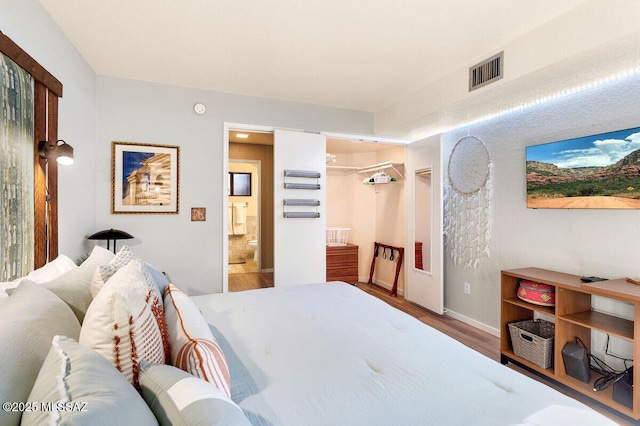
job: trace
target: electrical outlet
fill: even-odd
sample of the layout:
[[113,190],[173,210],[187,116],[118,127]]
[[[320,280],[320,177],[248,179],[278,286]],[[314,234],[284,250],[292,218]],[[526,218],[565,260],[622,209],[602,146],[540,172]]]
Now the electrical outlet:
[[464,293],[470,295],[471,293],[471,284],[466,282],[464,284]]

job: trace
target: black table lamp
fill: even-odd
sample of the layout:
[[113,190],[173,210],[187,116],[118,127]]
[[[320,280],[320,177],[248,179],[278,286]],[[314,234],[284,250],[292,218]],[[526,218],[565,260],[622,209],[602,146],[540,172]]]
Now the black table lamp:
[[111,229],[99,231],[86,238],[88,239],[95,240],[107,240],[107,249],[111,248],[110,247],[110,241],[113,240],[113,252],[116,253],[116,240],[125,239],[131,239],[135,237],[126,232],[118,230],[111,228]]

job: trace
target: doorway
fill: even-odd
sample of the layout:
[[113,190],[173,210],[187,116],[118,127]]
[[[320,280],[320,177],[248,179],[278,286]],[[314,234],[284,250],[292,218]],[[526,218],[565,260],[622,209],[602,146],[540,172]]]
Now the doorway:
[[273,286],[273,160],[273,132],[238,129],[228,130],[227,193],[227,273],[228,291],[239,291]]
[[[224,123],[224,156],[227,160],[222,175],[223,179],[228,180],[229,160],[251,159],[246,153],[237,151],[256,144],[251,142],[253,134],[267,134],[272,140],[261,149],[270,150],[267,161],[261,160],[261,208],[259,228],[259,275],[272,274],[271,286],[284,286],[326,281],[326,235],[327,218],[326,187],[328,175],[326,168],[327,138],[345,139],[360,142],[387,143],[405,145],[405,141],[354,135],[307,132],[297,129],[278,129],[271,127],[232,123]],[[245,277],[251,274],[229,274],[229,251],[227,234],[228,224],[228,211],[225,207],[221,225],[223,229],[223,293],[234,289],[230,281],[236,277]],[[319,201],[315,208],[318,216],[293,218],[283,213],[289,213],[286,200],[308,198]],[[287,186],[288,179],[305,179],[301,177],[287,177],[286,170],[296,170],[320,172],[315,191]],[[390,191],[368,188],[380,195],[376,204],[392,206],[404,205],[400,201],[402,191]],[[392,226],[385,226],[384,234],[391,232],[395,238],[402,233],[402,221],[394,220]],[[229,195],[225,192],[223,196],[223,205],[229,205]],[[395,218],[404,218],[404,211],[395,211]],[[273,262],[269,264],[264,261],[270,255]],[[242,140],[238,140],[236,132],[242,134]],[[380,235],[385,241],[391,238]],[[358,233],[354,228],[353,238]],[[371,191],[361,191],[367,194]]]
[[[357,283],[367,283],[371,273],[371,266],[375,253],[375,242],[396,247],[405,247],[405,169],[404,164],[406,147],[404,143],[392,141],[374,141],[361,138],[327,137],[326,167],[327,179],[327,226],[345,230],[347,250],[357,251],[357,268],[347,271],[339,264],[340,277],[348,275],[350,280],[355,273]],[[388,290],[392,290],[396,277],[398,251],[392,256],[388,250],[384,253],[380,250],[371,283]],[[400,272],[397,282],[399,296],[404,294],[404,272]],[[335,276],[335,270],[327,271],[327,276]],[[401,271],[405,270],[406,259],[401,265]]]

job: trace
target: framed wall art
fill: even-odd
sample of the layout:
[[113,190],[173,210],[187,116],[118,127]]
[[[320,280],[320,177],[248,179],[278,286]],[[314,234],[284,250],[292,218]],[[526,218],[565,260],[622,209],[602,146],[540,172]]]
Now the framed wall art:
[[112,213],[154,213],[175,214],[179,213],[179,146],[174,146],[124,142],[112,142],[112,192],[111,209]]

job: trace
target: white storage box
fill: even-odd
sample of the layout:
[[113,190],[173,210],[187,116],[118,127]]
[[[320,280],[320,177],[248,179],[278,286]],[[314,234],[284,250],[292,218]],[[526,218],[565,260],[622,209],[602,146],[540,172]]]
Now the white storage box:
[[326,230],[326,246],[347,246],[348,235],[351,228],[333,227],[328,227]]

